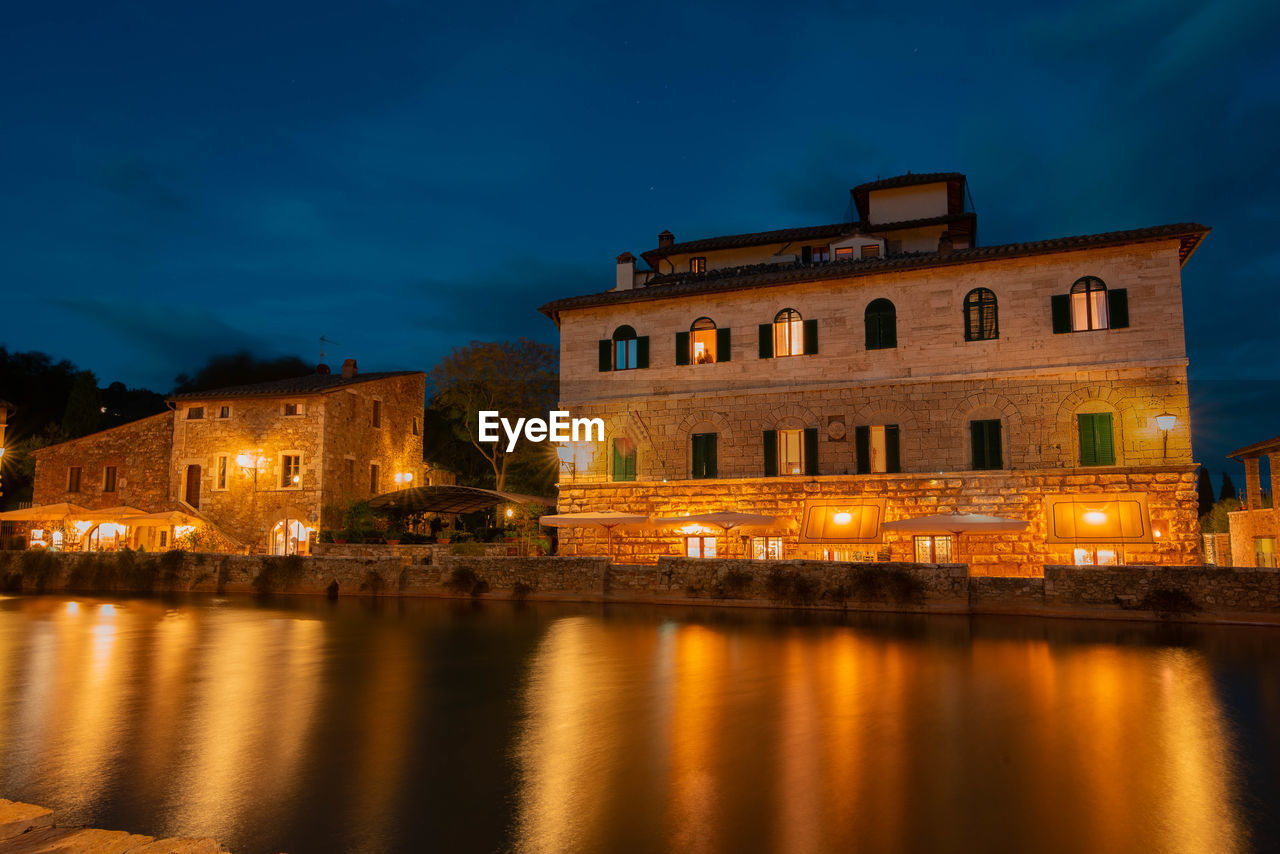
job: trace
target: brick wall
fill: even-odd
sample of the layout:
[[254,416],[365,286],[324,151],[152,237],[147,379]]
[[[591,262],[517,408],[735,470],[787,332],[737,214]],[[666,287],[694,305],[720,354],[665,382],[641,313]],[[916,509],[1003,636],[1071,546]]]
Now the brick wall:
[[[156,509],[169,498],[169,464],[172,435],[173,412],[166,412],[80,438],[38,450],[33,455],[35,462],[33,504],[42,505],[67,502],[93,509],[126,504],[144,509]],[[68,471],[73,465],[81,468],[80,489],[74,493],[68,491]],[[116,466],[116,492],[104,492],[106,468]]]
[[1231,564],[1238,567],[1254,567],[1256,562],[1255,537],[1274,537],[1280,543],[1280,510],[1273,508],[1235,511],[1228,514]]

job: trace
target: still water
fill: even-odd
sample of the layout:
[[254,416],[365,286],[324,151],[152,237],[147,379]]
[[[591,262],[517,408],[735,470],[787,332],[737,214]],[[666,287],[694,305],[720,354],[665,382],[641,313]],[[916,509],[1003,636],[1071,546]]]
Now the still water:
[[853,851],[1225,852],[1280,849],[1280,630],[911,616],[806,616],[778,612],[456,602],[230,598],[106,599],[45,596],[0,598],[0,795],[67,810],[71,821],[156,835],[208,835],[240,852],[399,851]]

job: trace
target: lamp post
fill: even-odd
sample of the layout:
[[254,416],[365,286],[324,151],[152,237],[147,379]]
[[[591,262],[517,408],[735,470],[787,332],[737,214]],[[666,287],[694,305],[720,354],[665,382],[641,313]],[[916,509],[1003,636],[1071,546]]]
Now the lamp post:
[[1162,455],[1167,458],[1167,444],[1169,431],[1173,429],[1177,421],[1177,416],[1166,411],[1154,417],[1157,425],[1162,432],[1163,446]]

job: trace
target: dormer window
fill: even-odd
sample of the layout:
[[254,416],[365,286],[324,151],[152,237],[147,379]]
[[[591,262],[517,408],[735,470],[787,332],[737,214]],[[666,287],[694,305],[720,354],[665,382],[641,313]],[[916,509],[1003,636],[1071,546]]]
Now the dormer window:
[[690,273],[695,274],[702,274],[706,272],[706,257],[695,257],[690,259]]

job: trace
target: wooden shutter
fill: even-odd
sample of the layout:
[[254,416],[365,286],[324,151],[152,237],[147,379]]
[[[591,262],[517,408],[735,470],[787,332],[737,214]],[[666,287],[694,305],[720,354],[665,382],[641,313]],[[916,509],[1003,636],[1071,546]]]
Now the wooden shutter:
[[621,451],[621,443],[618,439],[614,439],[612,445],[612,479],[615,481],[623,480],[625,476],[625,465]]
[[599,372],[606,372],[612,370],[612,350],[613,342],[609,339],[599,340]]
[[626,481],[635,481],[636,477],[637,457],[637,447],[633,442],[626,443],[629,450],[623,457],[624,475]]
[[803,321],[803,354],[810,355],[818,353],[818,323],[816,319],[812,319]]
[[1127,289],[1112,289],[1107,291],[1108,317],[1109,328],[1129,328],[1129,315],[1127,299]]
[[731,330],[727,327],[716,329],[716,341],[717,343],[716,362],[726,362],[731,360]]
[[675,365],[687,365],[690,363],[690,332],[677,332],[675,336]]
[[857,474],[865,474],[870,473],[870,427],[865,425],[855,426],[856,466]]
[[711,478],[717,477],[717,443],[718,435],[714,433],[709,434],[705,434],[705,442],[707,446],[704,456],[706,461],[706,477]]
[[890,473],[897,473],[901,471],[900,454],[900,435],[898,425],[886,425],[885,430],[886,460],[886,471]]
[[812,246],[806,246],[808,245],[802,247],[801,252],[801,263],[806,265],[812,263]]
[[809,476],[816,476],[819,472],[818,449],[818,433],[817,428],[810,427],[803,430],[803,458],[805,474]]
[[699,478],[704,476],[705,465],[704,438],[705,434],[694,434],[691,439],[692,461],[692,467],[691,476],[694,478]]
[[971,467],[976,470],[986,468],[985,461],[985,451],[986,447],[985,436],[985,422],[979,421],[970,421],[972,458]]
[[896,348],[896,311],[891,313],[886,313],[881,315],[881,328],[880,332],[881,342],[881,347],[887,349]]
[[880,342],[878,318],[876,314],[868,312],[864,315],[865,333],[865,349],[870,350],[880,348]]
[[1068,333],[1072,331],[1070,311],[1070,294],[1058,294],[1051,297],[1052,324],[1054,334]]
[[759,358],[764,359],[773,358],[773,323],[759,324]]
[[1080,464],[1084,466],[1101,465],[1115,465],[1112,413],[1095,413],[1078,415],[1080,446]]
[[636,367],[641,369],[649,367],[649,336],[637,337],[637,363]]
[[1097,459],[1099,465],[1115,465],[1115,457],[1112,418],[1111,413],[1100,413],[1094,416],[1097,434]]
[[1078,427],[1080,447],[1080,465],[1085,466],[1097,465],[1097,453],[1096,432],[1093,415],[1081,414],[1078,417]]
[[989,420],[987,424],[986,434],[988,467],[992,469],[1003,469],[1002,452],[1001,422],[997,420]]
[[763,435],[764,461],[764,477],[776,477],[778,473],[778,457],[777,430],[764,430]]

